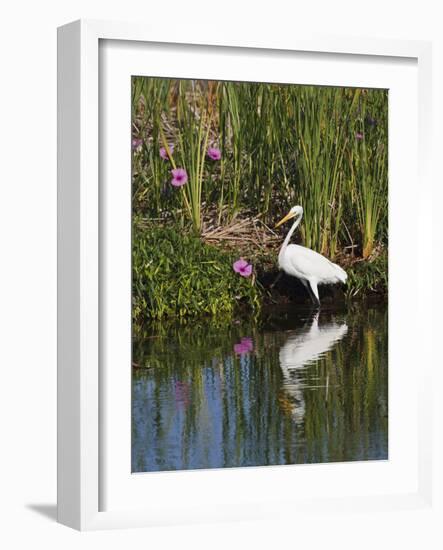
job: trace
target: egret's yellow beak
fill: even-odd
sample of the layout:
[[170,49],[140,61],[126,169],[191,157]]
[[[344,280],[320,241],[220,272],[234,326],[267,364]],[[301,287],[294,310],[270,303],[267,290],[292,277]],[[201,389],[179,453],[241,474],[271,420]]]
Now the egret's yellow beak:
[[289,212],[286,216],[281,219],[275,226],[275,228],[277,228],[281,225],[294,217],[295,217],[296,214],[293,212]]

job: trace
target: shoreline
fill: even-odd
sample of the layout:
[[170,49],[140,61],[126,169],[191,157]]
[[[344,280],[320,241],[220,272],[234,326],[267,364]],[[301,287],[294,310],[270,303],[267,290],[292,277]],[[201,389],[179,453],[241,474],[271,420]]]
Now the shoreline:
[[[305,287],[297,278],[289,276],[277,268],[278,253],[284,237],[283,233],[277,234],[264,223],[256,224],[255,219],[245,218],[236,220],[230,225],[219,225],[216,240],[213,233],[198,235],[185,226],[169,221],[155,222],[145,219],[135,218],[133,226],[133,297],[133,319],[135,323],[174,317],[195,319],[201,317],[227,316],[232,318],[246,312],[254,314],[265,308],[286,305],[310,306],[311,302]],[[344,285],[319,285],[321,306],[366,302],[382,302],[387,299],[388,281],[388,250],[380,245],[372,257],[364,259],[344,249],[338,252],[333,259],[348,273],[348,282]],[[245,258],[253,267],[250,277],[242,277],[233,271],[233,263],[240,258]]]

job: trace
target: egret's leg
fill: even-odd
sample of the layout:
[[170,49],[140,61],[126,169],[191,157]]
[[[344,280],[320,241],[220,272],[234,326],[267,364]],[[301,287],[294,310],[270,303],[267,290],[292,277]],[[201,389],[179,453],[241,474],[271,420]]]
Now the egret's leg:
[[300,279],[300,281],[301,281],[303,285],[306,289],[311,300],[312,300],[312,297],[310,288],[307,283],[304,279]]
[[306,280],[302,279],[300,279],[307,291],[310,298],[314,305],[317,305],[317,301],[314,294],[313,293],[311,287]]
[[279,271],[276,277],[273,282],[270,286],[271,289],[274,288],[274,287],[279,280],[282,276],[283,272],[281,271]]
[[316,282],[311,280],[309,283],[311,289],[316,301],[317,306],[320,306],[320,303],[318,289],[317,284]]

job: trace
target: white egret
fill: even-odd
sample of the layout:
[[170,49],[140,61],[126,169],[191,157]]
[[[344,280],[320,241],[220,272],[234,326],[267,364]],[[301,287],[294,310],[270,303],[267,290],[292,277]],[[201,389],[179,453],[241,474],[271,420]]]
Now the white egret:
[[300,206],[294,206],[285,217],[276,224],[276,228],[287,221],[295,217],[296,219],[286,237],[280,250],[278,259],[279,267],[289,275],[293,276],[299,279],[307,289],[312,300],[317,306],[320,306],[318,287],[319,284],[333,284],[341,282],[345,283],[347,279],[347,274],[341,267],[333,263],[322,255],[308,248],[299,245],[289,244],[290,238],[301,221],[303,214],[303,208]]

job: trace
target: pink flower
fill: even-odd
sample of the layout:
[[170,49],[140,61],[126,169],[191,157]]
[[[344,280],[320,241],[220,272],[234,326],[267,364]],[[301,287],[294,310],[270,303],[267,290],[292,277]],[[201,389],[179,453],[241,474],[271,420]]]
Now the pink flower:
[[355,138],[358,140],[362,140],[364,136],[362,133],[357,132],[355,135]]
[[207,153],[208,157],[212,159],[213,160],[220,160],[221,158],[221,150],[215,147],[209,147]]
[[143,140],[140,138],[133,138],[132,141],[132,150],[136,151],[140,150],[143,143]]
[[[161,158],[165,160],[169,160],[169,157],[167,151],[165,147],[161,147],[159,151],[159,154]],[[174,145],[172,144],[168,144],[170,154],[173,155],[174,149]]]
[[233,270],[237,273],[244,277],[249,277],[252,273],[252,265],[247,263],[247,261],[242,258],[240,258],[240,259],[233,263]]
[[188,180],[188,176],[186,170],[182,168],[176,168],[171,171],[173,177],[171,181],[171,184],[176,187],[180,187],[184,185]]
[[234,351],[237,355],[241,355],[247,353],[249,353],[253,351],[253,342],[252,338],[248,337],[243,337],[240,342],[234,345]]

